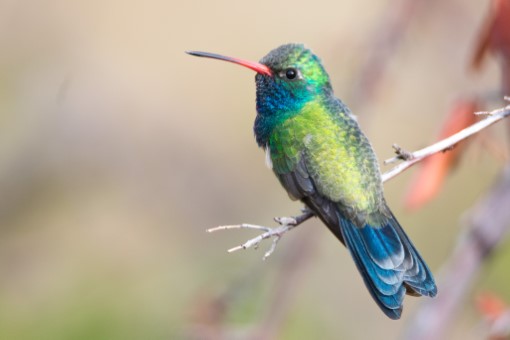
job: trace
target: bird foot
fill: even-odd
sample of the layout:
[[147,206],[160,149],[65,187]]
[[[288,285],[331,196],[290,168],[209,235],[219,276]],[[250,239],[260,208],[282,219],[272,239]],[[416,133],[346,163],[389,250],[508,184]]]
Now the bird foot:
[[303,209],[303,214],[295,217],[275,217],[274,220],[280,225],[273,228],[257,225],[242,223],[244,224],[220,226],[208,229],[207,232],[213,232],[221,230],[240,229],[251,229],[263,231],[263,233],[253,238],[238,246],[232,248],[228,250],[229,253],[244,249],[252,248],[257,249],[261,242],[266,239],[273,238],[271,246],[268,251],[266,251],[262,259],[265,260],[274,252],[279,241],[283,235],[308,219],[315,215],[307,208]]

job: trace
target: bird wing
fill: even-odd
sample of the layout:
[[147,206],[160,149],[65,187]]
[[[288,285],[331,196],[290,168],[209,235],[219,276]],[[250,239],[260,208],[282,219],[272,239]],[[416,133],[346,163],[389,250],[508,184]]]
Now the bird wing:
[[431,273],[422,259],[384,201],[378,165],[369,142],[352,119],[345,124],[345,116],[343,118],[341,127],[336,119],[330,119],[334,125],[325,126],[321,119],[315,119],[313,124],[307,124],[307,134],[299,133],[303,128],[302,121],[292,130],[293,126],[285,126],[285,131],[278,131],[276,148],[270,146],[274,172],[292,199],[300,199],[322,220],[333,233],[349,250],[360,273],[371,295],[383,311],[392,319],[398,319],[401,314],[404,294],[435,296],[437,290]]
[[336,210],[336,204],[332,201],[322,195],[318,192],[315,184],[306,167],[305,157],[301,157],[293,170],[285,173],[281,173],[275,172],[282,185],[286,190],[290,198],[294,200],[298,199],[304,202],[325,224],[341,242],[345,244],[340,229],[338,228],[339,222]]
[[[368,212],[378,210],[384,202],[378,164],[369,142],[360,130],[357,123],[348,112],[336,110],[334,115],[322,105],[310,104],[305,107],[302,113],[288,119],[274,129],[266,147],[270,152],[273,170],[292,199],[301,199],[327,216],[328,221],[339,222],[328,208],[335,205],[341,206],[345,213],[356,220],[361,228]],[[325,205],[326,209],[318,209]]]

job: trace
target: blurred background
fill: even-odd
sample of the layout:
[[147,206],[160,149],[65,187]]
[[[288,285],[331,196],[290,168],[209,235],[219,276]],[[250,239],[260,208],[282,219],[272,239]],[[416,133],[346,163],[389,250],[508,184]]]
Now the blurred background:
[[[0,0],[0,275],[0,339],[233,339],[256,338],[262,327],[274,339],[337,339],[398,338],[423,299],[407,297],[402,321],[388,320],[371,299],[347,251],[319,221],[311,220],[285,236],[269,260],[261,260],[268,243],[259,249],[228,254],[226,250],[256,235],[245,230],[206,234],[207,227],[245,222],[273,226],[272,217],[298,215],[301,204],[291,201],[264,163],[264,154],[255,144],[252,129],[255,112],[254,73],[234,65],[189,57],[184,50],[200,50],[256,60],[284,42],[303,42],[322,58],[336,92],[358,116],[381,161],[392,156],[393,142],[413,151],[434,141],[453,100],[466,95],[491,93],[499,89],[500,77],[496,60],[488,58],[481,73],[470,72],[468,66],[477,37],[490,3],[472,0],[324,1],[305,2],[285,1],[124,1]],[[455,246],[464,212],[487,190],[502,167],[502,161],[477,145],[476,138],[435,199],[413,212],[404,208],[404,198],[415,169],[408,171],[385,185],[387,201],[436,275]],[[503,245],[488,262],[451,327],[450,338],[477,339],[485,337],[473,299],[479,291],[490,290],[510,302],[510,247]],[[491,127],[490,136],[502,135],[503,127]]]

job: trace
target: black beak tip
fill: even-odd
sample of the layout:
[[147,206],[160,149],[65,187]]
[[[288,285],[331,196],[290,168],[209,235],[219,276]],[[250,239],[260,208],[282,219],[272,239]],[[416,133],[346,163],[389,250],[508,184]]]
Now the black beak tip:
[[199,57],[203,55],[200,52],[196,51],[185,51],[185,53],[190,55]]

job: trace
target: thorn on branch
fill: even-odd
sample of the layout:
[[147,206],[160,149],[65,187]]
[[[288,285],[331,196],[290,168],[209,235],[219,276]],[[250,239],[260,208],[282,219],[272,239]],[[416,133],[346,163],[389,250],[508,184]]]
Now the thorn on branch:
[[452,144],[454,145],[451,145],[442,150],[441,152],[444,153],[451,151],[458,145],[456,144]]
[[395,151],[396,154],[398,159],[406,161],[413,159],[414,157],[411,152],[407,151],[396,144],[393,144],[392,146]]
[[394,149],[396,156],[392,158],[385,160],[384,163],[385,165],[394,163],[400,160],[407,161],[411,160],[415,158],[413,154],[410,152],[402,148],[398,145],[393,143],[392,148]]

